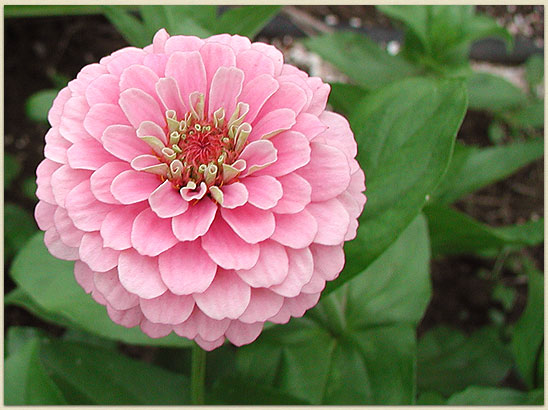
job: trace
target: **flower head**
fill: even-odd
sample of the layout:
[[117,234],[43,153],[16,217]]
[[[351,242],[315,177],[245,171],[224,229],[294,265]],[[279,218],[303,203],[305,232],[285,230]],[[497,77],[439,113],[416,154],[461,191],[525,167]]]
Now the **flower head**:
[[75,261],[75,279],[97,302],[105,305],[112,320],[126,327],[139,326],[149,337],[161,337],[173,332],[194,340],[206,350],[215,349],[227,338],[236,345],[251,343],[260,333],[265,322],[286,323],[292,316],[299,317],[316,304],[326,281],[336,279],[344,264],[343,242],[355,237],[358,217],[365,203],[364,175],[355,158],[358,149],[346,119],[325,109],[330,86],[283,62],[283,55],[271,45],[250,42],[247,38],[223,34],[203,39],[186,36],[170,36],[162,29],[154,37],[153,44],[142,49],[127,47],[86,67],[59,93],[48,115],[52,127],[46,135],[45,158],[37,169],[39,202],[34,212],[49,251],[56,257]]

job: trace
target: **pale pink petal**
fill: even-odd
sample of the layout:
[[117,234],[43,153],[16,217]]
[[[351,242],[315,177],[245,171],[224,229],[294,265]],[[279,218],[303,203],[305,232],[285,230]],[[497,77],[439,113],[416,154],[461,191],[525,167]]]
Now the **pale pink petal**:
[[212,78],[210,91],[209,94],[209,111],[210,115],[220,108],[224,108],[226,117],[230,118],[235,108],[238,97],[242,91],[242,86],[244,78],[244,74],[243,71],[235,67],[219,67]]
[[245,176],[264,168],[273,163],[277,160],[277,152],[272,142],[265,140],[258,140],[260,141],[255,141],[247,145],[241,153],[239,158],[245,160],[247,164],[247,166],[242,176]]
[[270,58],[273,62],[275,71],[274,70],[274,75],[276,76],[280,75],[282,70],[283,64],[283,54],[273,46],[260,42],[256,42],[251,44],[251,49],[259,51],[261,54],[265,55]]
[[269,211],[260,209],[248,204],[234,209],[221,208],[221,214],[223,218],[238,235],[240,238],[249,243],[257,243],[267,239],[272,235],[275,229],[275,220],[273,214]]
[[68,164],[74,169],[80,169],[95,170],[109,162],[116,161],[117,158],[108,153],[98,141],[93,139],[86,140],[80,140],[73,144],[67,151]]
[[143,50],[135,47],[126,47],[111,54],[111,58],[106,65],[109,72],[115,75],[120,76],[124,69],[132,65],[137,64],[141,64],[146,54]]
[[274,145],[277,151],[277,161],[259,174],[264,173],[276,177],[286,175],[306,165],[310,160],[311,149],[308,139],[301,133],[290,130],[281,133],[275,136],[270,140]]
[[142,65],[132,65],[124,70],[120,78],[120,92],[133,88],[139,89],[153,97],[157,96],[156,95],[155,83],[160,79],[154,71],[147,67]]
[[93,271],[100,272],[105,272],[116,267],[118,262],[119,251],[103,247],[103,241],[100,234],[97,232],[93,232],[87,233],[82,238],[79,250],[80,259],[88,265]]
[[310,245],[314,239],[318,230],[318,225],[315,218],[305,209],[299,213],[289,214],[275,214],[276,227],[274,233],[270,238],[286,246],[297,249],[306,247]]
[[161,78],[165,76],[165,68],[168,60],[168,56],[164,54],[148,54],[143,60],[143,65],[148,67],[151,69]]
[[242,240],[220,216],[216,218],[208,232],[202,238],[202,246],[212,260],[220,266],[226,269],[250,269],[256,264],[259,256],[259,244],[250,244]]
[[237,320],[247,323],[263,322],[275,315],[280,311],[284,301],[284,297],[273,292],[268,289],[260,288],[256,289],[252,287],[251,292],[251,297],[250,302],[244,313]]
[[[51,176],[51,181],[53,193],[56,203],[64,207],[66,195],[75,187],[82,182],[89,179],[92,173],[87,170],[75,170],[66,165],[56,170]],[[37,181],[39,188],[41,183]]]
[[123,204],[131,204],[146,200],[150,195],[161,183],[160,179],[155,175],[148,173],[131,170],[123,172],[116,177],[114,179],[111,186],[111,191],[114,197]]
[[185,213],[177,216],[172,219],[172,229],[175,236],[181,241],[191,241],[205,234],[209,229],[214,219],[218,208],[216,204],[207,197],[194,204],[191,204]]
[[121,173],[129,169],[129,164],[125,162],[108,162],[93,173],[90,179],[90,187],[93,194],[99,201],[114,204],[120,204],[120,202],[113,197],[110,189],[113,179]]
[[132,88],[121,92],[119,103],[122,110],[125,114],[131,125],[138,128],[143,121],[150,121],[162,126],[166,124],[165,114],[157,102],[153,97],[141,90],[136,88]]
[[[162,128],[157,124],[153,122],[149,121],[144,121],[146,122],[141,123],[136,132],[139,137],[151,136],[155,137],[165,144],[167,144],[167,139],[166,134]],[[148,152],[150,152],[152,148],[148,147]]]
[[135,219],[132,227],[131,240],[133,246],[140,254],[150,256],[156,256],[174,246],[179,241],[173,234],[171,227],[171,220],[157,217],[148,207],[140,213]]
[[84,235],[86,233],[76,228],[73,223],[66,210],[61,207],[57,207],[54,214],[54,220],[55,228],[62,242],[66,245],[70,247],[79,247],[81,243],[82,238]]
[[[200,53],[196,51],[190,51],[188,52],[175,52],[170,56],[166,66],[166,77],[173,77],[178,84],[181,98],[185,105],[188,103],[190,94],[194,92],[198,92],[205,95],[207,90],[207,80],[205,68]],[[172,40],[173,36],[168,42]]]
[[363,208],[361,207],[359,203],[350,192],[346,191],[341,194],[342,195],[337,196],[337,200],[339,200],[346,210],[350,218],[350,222],[347,231],[345,235],[345,241],[349,240],[354,239],[357,233],[357,229],[358,225],[357,220]]
[[242,182],[245,186],[249,194],[249,198],[248,199],[249,203],[260,209],[270,209],[276,206],[283,194],[282,185],[280,182],[271,176],[267,175],[263,176],[250,176],[242,179]]
[[47,202],[51,204],[55,204],[56,202],[52,185],[52,174],[56,172],[59,168],[65,167],[60,164],[47,159],[44,159],[38,166],[36,170],[37,180],[37,187],[36,196],[41,200]]
[[314,262],[311,251],[307,248],[301,249],[291,249],[286,249],[289,259],[289,269],[287,277],[281,284],[271,286],[269,289],[276,293],[286,297],[292,297],[296,296],[300,293],[303,286],[311,280],[314,269]]
[[[273,323],[280,324],[284,324],[288,323],[291,318],[291,315],[287,306],[286,305],[285,301],[281,308],[277,314],[269,318],[268,321]],[[287,300],[290,298],[285,298],[283,299]]]
[[274,62],[268,57],[256,50],[249,49],[236,54],[236,66],[245,72],[245,79],[244,81],[246,84],[257,77],[265,74],[271,77],[274,75]]
[[46,144],[44,148],[44,154],[46,158],[55,162],[63,164],[67,164],[67,150],[72,144],[68,141],[61,137],[57,128],[52,128],[46,133],[45,138]]
[[203,313],[197,305],[195,307],[190,317],[183,323],[174,326],[174,330],[178,335],[192,339],[196,337],[197,335],[206,341],[214,341],[223,336],[230,323],[230,319],[216,320],[211,318]]
[[149,299],[157,297],[164,293],[167,289],[166,285],[162,282],[159,272],[157,258],[153,258],[141,255],[133,249],[128,249],[120,253],[118,265],[118,272],[120,281],[126,290],[137,295],[142,298]]
[[210,342],[205,340],[199,336],[197,336],[194,340],[201,348],[207,351],[211,351],[219,347],[223,344],[225,340],[225,339],[224,335],[214,341]]
[[107,311],[108,315],[112,321],[122,326],[129,328],[139,325],[142,319],[144,319],[139,305],[126,310],[117,310],[111,306],[107,304]]
[[54,205],[48,203],[43,201],[39,201],[36,206],[34,212],[34,216],[39,228],[44,231],[45,231],[54,226],[54,215],[58,206]]
[[150,322],[157,323],[175,325],[184,322],[191,314],[194,307],[194,299],[190,296],[177,296],[168,291],[161,296],[151,299],[140,299],[140,305],[144,315]]
[[297,171],[299,175],[306,179],[312,188],[311,197],[312,201],[324,201],[335,197],[347,189],[350,182],[350,169],[345,154],[336,148],[323,144],[312,142],[311,145],[312,150],[310,160],[308,164]]
[[204,40],[208,43],[215,42],[227,45],[231,47],[236,54],[248,50],[251,46],[251,41],[246,37],[238,35],[220,34],[216,34]]
[[250,287],[246,284],[232,271],[227,271],[219,269],[212,283],[204,292],[194,294],[193,296],[198,306],[205,314],[214,319],[220,320],[225,318],[234,319],[238,318],[245,310],[250,300]]
[[310,185],[306,180],[295,173],[293,173],[277,178],[277,181],[281,183],[283,191],[283,196],[272,210],[276,213],[285,214],[291,214],[301,212],[310,202],[311,192],[312,190]]
[[251,324],[243,323],[238,320],[233,320],[230,325],[226,332],[226,336],[230,341],[233,345],[240,346],[253,342],[260,334],[263,328],[264,324],[263,322],[259,322]]
[[119,78],[111,74],[104,74],[92,81],[85,91],[85,97],[90,107],[96,104],[104,103],[111,104],[117,104],[120,91],[119,86]]
[[278,90],[266,101],[257,117],[258,121],[266,114],[272,111],[283,108],[292,110],[297,115],[301,112],[307,101],[306,93],[303,89],[293,82],[281,82]]
[[320,293],[325,287],[326,281],[321,274],[320,274],[315,270],[310,281],[302,287],[301,291],[302,293],[315,294]]
[[212,282],[217,270],[217,265],[213,262],[202,248],[197,240],[188,242],[181,242],[159,256],[159,268],[162,279],[172,293],[179,295],[186,295],[203,292]]
[[103,103],[92,105],[83,122],[84,127],[88,133],[98,140],[100,140],[106,128],[112,125],[130,125],[119,105]]
[[186,107],[186,103],[183,102],[179,89],[179,87],[175,79],[171,77],[161,78],[156,84],[156,91],[163,105],[166,110],[173,110],[177,113],[177,118],[184,118],[185,113],[188,111]]
[[154,35],[153,40],[153,52],[156,53],[163,53],[164,51],[165,45],[170,36],[167,31],[163,28],[162,28]]
[[286,277],[288,273],[288,257],[284,247],[276,242],[268,240],[260,243],[260,253],[257,263],[251,269],[245,270],[237,270],[236,273],[247,283],[253,287],[268,287],[272,285],[281,283]]
[[[218,43],[206,43],[198,50],[202,58],[205,69],[207,81],[206,90],[210,90],[213,77],[217,71],[219,67],[230,67],[235,66],[236,61],[234,52],[231,47]],[[207,94],[206,97],[206,108],[207,104]]]
[[321,114],[319,118],[328,128],[318,136],[320,137],[324,137],[326,144],[333,146],[344,152],[349,159],[354,158],[357,154],[357,144],[354,138],[352,131],[348,122],[344,117],[336,113],[326,111]]
[[84,96],[78,96],[76,97],[72,97],[64,104],[63,111],[59,125],[59,131],[62,137],[71,142],[74,142],[80,139],[91,138],[91,136],[86,133],[77,132],[82,130],[84,120],[89,110],[89,107]]
[[327,246],[314,243],[310,247],[314,260],[315,269],[325,280],[334,280],[343,269],[345,261],[344,251],[342,245],[331,246]]
[[102,135],[101,140],[105,149],[113,155],[120,159],[130,162],[134,157],[150,152],[151,150],[150,146],[137,137],[135,129],[133,127],[125,125],[111,125],[105,129]]
[[74,267],[74,275],[77,282],[83,289],[86,293],[90,293],[95,288],[94,283],[94,273],[86,264],[79,260],[76,260]]
[[327,104],[328,98],[330,92],[330,88],[329,84],[324,83],[319,77],[310,77],[307,79],[307,83],[313,92],[313,97],[306,111],[315,115],[320,115],[325,109]]
[[156,190],[152,192],[148,199],[151,208],[156,214],[158,216],[162,218],[170,218],[181,214],[185,212],[189,206],[187,201],[183,200],[179,192],[173,188],[171,181],[167,180],[159,186]]
[[52,106],[48,113],[48,121],[52,127],[58,127],[60,123],[63,110],[65,104],[71,96],[71,91],[68,87],[64,87],[57,95],[53,102]]
[[318,303],[320,297],[320,293],[312,294],[302,293],[294,298],[287,298],[284,305],[285,305],[290,313],[292,317],[302,317],[307,310],[314,306]]
[[203,198],[207,192],[207,185],[202,181],[199,186],[194,188],[187,186],[180,189],[180,194],[183,199],[188,202],[195,200],[199,200]]
[[139,298],[134,294],[128,292],[121,284],[118,277],[118,269],[113,269],[106,272],[96,273],[93,276],[93,282],[97,290],[101,293],[108,303],[109,305],[118,310],[126,310],[136,306],[139,304]]
[[286,108],[282,108],[267,113],[259,120],[255,120],[252,131],[247,141],[254,141],[269,138],[278,133],[290,129],[295,124],[296,120],[295,112],[293,110]]
[[69,247],[62,242],[58,233],[55,228],[51,228],[45,232],[44,239],[45,244],[51,254],[55,257],[59,259],[68,260],[79,260],[78,252],[78,248]]
[[141,331],[147,335],[152,338],[159,338],[167,336],[172,330],[172,326],[163,324],[153,323],[146,319],[143,319],[140,324]]
[[106,68],[102,65],[95,63],[86,66],[78,73],[75,80],[70,81],[68,85],[74,95],[84,95],[86,89],[90,84],[93,80],[97,78],[103,74],[107,73]]
[[247,122],[252,123],[267,100],[276,92],[279,87],[279,83],[271,75],[263,74],[246,83],[245,84],[238,100],[238,101],[246,103],[249,105],[249,110],[245,118]]
[[131,247],[131,234],[133,223],[138,214],[142,212],[145,208],[145,204],[141,203],[140,204],[116,207],[107,214],[101,226],[100,231],[102,237],[104,241],[104,245],[117,250],[123,250]]
[[326,130],[327,126],[316,116],[309,113],[302,112],[297,116],[295,125],[290,129],[293,131],[300,132],[306,136],[309,141],[313,140],[317,136]]
[[245,185],[239,182],[235,182],[230,184],[222,186],[221,189],[223,193],[223,200],[222,205],[223,207],[231,209],[242,206],[248,201],[248,192]]
[[306,209],[314,216],[318,224],[318,232],[313,242],[325,245],[336,245],[342,243],[346,234],[350,220],[347,210],[338,199],[334,198],[323,202],[313,202],[308,205]]
[[84,180],[69,192],[65,199],[65,206],[71,219],[76,227],[87,232],[90,232],[99,230],[103,221],[108,213],[113,209],[112,205],[107,204],[97,201],[91,192],[89,180]]
[[167,39],[164,47],[165,53],[169,55],[179,51],[180,52],[196,51],[201,48],[205,41],[195,36],[174,36]]

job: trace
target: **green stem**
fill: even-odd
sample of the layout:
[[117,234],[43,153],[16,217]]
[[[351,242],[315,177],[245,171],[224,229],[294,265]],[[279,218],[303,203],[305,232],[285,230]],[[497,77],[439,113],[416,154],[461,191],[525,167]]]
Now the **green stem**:
[[191,404],[196,405],[203,405],[204,403],[205,380],[206,362],[206,351],[201,348],[195,343],[192,348],[191,371],[191,392],[190,390],[191,398]]

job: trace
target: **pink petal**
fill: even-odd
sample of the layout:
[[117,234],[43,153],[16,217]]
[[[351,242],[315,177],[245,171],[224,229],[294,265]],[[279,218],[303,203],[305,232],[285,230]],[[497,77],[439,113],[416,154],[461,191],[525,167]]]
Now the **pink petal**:
[[276,76],[280,75],[282,70],[283,64],[283,55],[276,47],[263,43],[259,42],[255,42],[251,44],[251,49],[259,51],[262,54],[267,56],[273,61],[275,70],[274,75]]
[[236,106],[238,96],[241,94],[244,77],[243,71],[235,67],[219,67],[212,78],[210,91],[209,94],[209,111],[210,115],[220,108],[224,108],[226,117],[230,118]]
[[63,164],[67,164],[67,150],[72,144],[68,141],[61,137],[57,128],[50,128],[45,136],[45,140],[46,144],[44,148],[44,153],[45,157],[55,162]]
[[120,78],[120,92],[133,88],[139,89],[141,90],[150,96],[155,97],[156,95],[156,90],[155,85],[159,79],[158,75],[154,71],[147,67],[142,65],[132,65],[124,70]]
[[352,131],[348,122],[343,116],[332,112],[325,111],[319,117],[323,124],[327,125],[327,129],[318,136],[325,138],[325,143],[337,148],[346,154],[347,158],[354,158],[357,154],[357,144],[354,138]]
[[236,272],[246,283],[255,288],[263,287],[267,288],[273,285],[281,283],[287,277],[288,271],[288,257],[284,247],[276,242],[270,240],[260,243],[260,252],[258,260],[255,266],[248,270],[237,270]]
[[311,150],[309,140],[301,133],[295,132],[290,130],[281,133],[273,137],[271,141],[274,145],[277,151],[277,161],[262,172],[275,177],[286,175],[306,165],[310,160],[310,154]]
[[128,47],[115,51],[117,52],[112,53],[111,58],[106,65],[109,72],[119,77],[124,70],[128,67],[135,64],[141,64],[146,54],[143,50],[138,48],[132,47]]
[[246,146],[240,155],[239,159],[245,160],[247,164],[246,170],[244,171],[243,176],[248,175],[273,163],[277,160],[277,152],[272,142],[265,140],[259,140],[251,143]]
[[133,246],[141,255],[156,256],[174,246],[178,241],[171,229],[171,220],[158,218],[149,208],[144,210],[135,218],[131,234],[131,241]]
[[54,205],[48,203],[43,201],[39,201],[36,206],[34,212],[34,216],[39,228],[44,231],[54,226],[54,214],[58,206]]
[[116,323],[125,327],[130,328],[139,325],[142,320],[144,319],[139,305],[132,308],[125,310],[117,310],[111,306],[107,304],[107,311],[108,315],[112,321]]
[[198,241],[193,241],[189,242],[181,242],[169,250],[163,253],[159,257],[159,268],[162,279],[172,293],[179,295],[188,295],[194,293],[200,293],[206,290],[213,280],[217,269],[217,264],[213,263]]
[[295,83],[291,82],[280,82],[279,88],[266,102],[262,108],[261,111],[257,117],[260,120],[265,114],[278,109],[287,108],[292,110],[296,115],[300,113],[307,101],[307,97],[305,91]]
[[135,205],[116,207],[107,214],[101,226],[100,231],[102,237],[104,241],[104,245],[117,250],[123,250],[131,247],[131,234],[133,223],[138,214],[145,208],[144,203]]
[[[64,206],[67,194],[75,187],[82,182],[89,179],[91,175],[91,172],[86,170],[75,170],[66,165],[59,168],[52,174],[51,179],[53,194],[55,198],[55,202],[63,206]],[[39,188],[40,184],[37,180]]]
[[148,199],[151,208],[156,214],[158,216],[162,218],[170,218],[181,214],[185,212],[189,206],[187,201],[184,201],[179,192],[173,188],[171,181],[167,180],[159,186],[156,190],[152,192]]
[[129,169],[129,165],[125,162],[108,162],[94,172],[91,177],[90,182],[90,187],[93,194],[99,201],[114,204],[120,204],[120,202],[113,197],[110,189],[113,179],[121,173]]
[[325,245],[336,245],[342,243],[346,234],[350,220],[348,213],[345,208],[339,200],[335,198],[326,201],[317,203],[313,202],[308,205],[306,209],[314,216],[318,224],[318,231],[316,236],[313,242]]
[[93,282],[96,288],[105,298],[109,305],[118,310],[126,310],[136,306],[139,304],[139,298],[134,294],[128,292],[121,284],[118,277],[118,269],[112,269],[107,272],[101,273],[95,273],[93,276]]
[[64,87],[57,95],[53,102],[52,106],[48,113],[48,121],[52,127],[58,127],[60,123],[63,110],[66,103],[71,96],[71,91],[68,87]]
[[289,259],[289,271],[287,277],[281,284],[272,286],[271,285],[270,290],[285,297],[292,297],[296,296],[300,293],[303,286],[311,280],[314,269],[314,263],[311,251],[307,248],[302,249],[286,249]]
[[103,74],[107,73],[106,68],[102,65],[95,63],[86,66],[79,72],[75,80],[70,81],[68,85],[74,95],[81,96],[85,94],[85,90],[90,84],[93,80],[97,78]]
[[212,36],[205,39],[206,43],[214,42],[224,44],[232,48],[235,53],[237,54],[244,51],[249,49],[251,46],[251,41],[246,37],[238,35],[221,34],[217,34]]
[[248,305],[250,300],[250,287],[246,284],[232,271],[219,270],[216,275],[211,285],[202,293],[197,293],[193,295],[197,305],[205,314],[214,319],[220,320],[225,318],[236,319],[244,312]]
[[306,179],[312,188],[312,192],[311,197],[312,201],[324,201],[335,197],[347,189],[350,182],[350,169],[345,154],[336,148],[323,144],[311,142],[311,158],[308,164],[297,171],[299,175]]
[[48,159],[44,159],[38,166],[36,171],[37,179],[37,189],[36,194],[39,199],[43,201],[47,202],[51,204],[55,204],[56,200],[54,195],[52,183],[53,174],[59,169],[65,167],[59,164]]
[[83,124],[86,131],[96,139],[100,140],[106,128],[112,125],[130,125],[123,112],[118,105],[104,103],[100,103],[92,106],[91,108],[85,117]]
[[120,281],[126,290],[137,295],[142,298],[149,299],[159,296],[165,292],[167,288],[161,279],[159,272],[157,258],[152,258],[141,255],[132,249],[121,251],[119,258],[118,271]]
[[153,97],[141,90],[136,88],[132,88],[126,90],[121,93],[119,103],[122,110],[133,127],[138,128],[143,121],[150,121],[162,126],[164,126],[166,122],[163,112],[159,105]]
[[167,39],[164,47],[165,53],[169,55],[178,52],[182,52],[195,51],[201,48],[205,41],[195,36],[174,36]]
[[218,206],[207,197],[190,206],[186,212],[173,218],[172,221],[172,229],[175,236],[181,241],[191,241],[205,234],[209,229],[214,219]]
[[178,85],[181,98],[185,105],[189,102],[189,95],[193,92],[198,92],[205,95],[207,89],[207,79],[204,64],[199,52],[195,51],[187,52],[175,52],[170,56],[166,66],[166,77],[173,77]]
[[326,280],[318,273],[315,270],[310,281],[302,287],[301,292],[304,293],[312,294],[316,294],[320,292],[325,288]]
[[63,113],[60,120],[59,131],[62,137],[71,142],[74,142],[80,139],[90,138],[91,136],[86,133],[88,132],[80,132],[83,126],[84,120],[87,116],[89,109],[86,99],[82,96],[77,97],[71,97],[65,104],[63,108]]
[[93,80],[85,90],[85,97],[90,107],[96,104],[104,103],[111,104],[117,104],[120,91],[119,86],[119,78],[111,74],[104,74]]
[[55,228],[62,242],[66,245],[70,247],[79,247],[81,243],[82,238],[84,235],[86,233],[76,228],[73,223],[66,210],[60,206],[55,210],[54,219]]
[[299,213],[289,214],[275,214],[276,226],[275,231],[271,238],[285,246],[298,249],[306,247],[310,245],[314,239],[318,230],[318,225],[315,218],[305,209]]
[[264,322],[265,321],[279,312],[284,302],[284,297],[273,292],[268,289],[260,288],[256,289],[252,287],[251,292],[251,297],[250,302],[244,313],[237,319],[240,321],[246,323]]
[[105,129],[102,135],[101,140],[105,149],[113,155],[120,159],[130,162],[134,157],[150,152],[151,148],[137,136],[134,127],[123,125],[111,125]]
[[165,69],[167,62],[168,56],[164,54],[148,54],[143,60],[143,65],[151,69],[162,79],[165,75]]
[[69,247],[62,242],[59,235],[54,227],[45,232],[44,239],[45,244],[51,254],[55,257],[59,259],[68,260],[76,260],[79,258],[78,253],[78,248]]
[[227,185],[223,185],[221,189],[223,193],[223,201],[222,206],[226,208],[232,209],[244,205],[248,200],[248,192],[245,185],[239,182],[235,182]]
[[313,140],[317,136],[326,130],[327,126],[316,116],[309,113],[302,112],[297,116],[295,125],[290,129],[293,131],[299,132],[305,135],[309,141]]
[[207,341],[203,339],[199,336],[197,336],[194,340],[201,348],[207,351],[211,351],[219,347],[223,344],[225,340],[225,339],[224,335],[214,341],[210,342]]
[[68,193],[65,200],[65,206],[71,219],[76,227],[86,232],[90,232],[99,230],[103,221],[108,213],[112,210],[112,205],[105,204],[97,201],[91,192],[89,180],[84,180]]
[[157,323],[175,325],[184,322],[190,315],[194,307],[194,299],[190,296],[177,296],[168,291],[156,298],[150,299],[140,299],[140,305],[144,315],[150,322]]
[[208,232],[202,238],[202,247],[207,252],[211,259],[221,267],[228,269],[251,269],[257,262],[259,255],[259,245],[246,243],[231,229],[220,216],[216,218]]
[[278,133],[291,128],[296,122],[295,112],[287,108],[282,108],[267,113],[253,124],[253,128],[248,139],[250,141],[254,141],[269,138]]
[[156,84],[156,91],[163,105],[166,110],[172,110],[176,111],[177,118],[184,118],[185,113],[188,111],[185,104],[182,99],[179,89],[179,87],[175,79],[171,77],[161,78]]
[[245,118],[247,122],[252,123],[267,100],[276,92],[279,87],[279,83],[270,75],[265,74],[257,77],[245,84],[238,100],[247,103],[249,106],[249,111]]
[[[155,137],[165,144],[167,144],[167,137],[165,132],[160,126],[153,122],[149,121],[144,121],[146,122],[141,123],[136,132],[138,137],[151,136]],[[151,151],[151,148],[147,145],[148,149],[147,153]]]
[[146,200],[150,195],[161,183],[160,179],[155,175],[148,173],[131,170],[123,172],[114,178],[111,187],[111,191],[114,197],[123,204],[131,204]]
[[242,183],[245,185],[249,194],[249,203],[260,209],[270,209],[276,206],[283,194],[282,185],[281,183],[271,176],[266,175],[264,176],[250,176],[242,179]]
[[81,261],[77,260],[74,266],[74,275],[77,282],[83,289],[86,293],[90,293],[95,288],[94,283],[94,273],[86,264]]
[[95,170],[109,162],[116,161],[117,158],[108,153],[98,141],[91,139],[86,140],[81,140],[76,142],[68,149],[67,154],[69,165],[74,169],[80,169]]
[[311,192],[312,190],[310,185],[306,180],[295,173],[292,173],[276,179],[282,184],[283,194],[282,198],[278,201],[277,205],[273,208],[273,212],[283,214],[291,214],[301,212],[310,202]]
[[313,91],[313,96],[309,106],[306,111],[315,115],[320,115],[325,110],[327,103],[329,94],[331,89],[329,85],[324,83],[319,77],[311,77],[307,79],[307,83]]
[[159,338],[167,336],[172,330],[172,326],[163,324],[153,323],[146,319],[143,319],[140,324],[140,328],[143,333],[152,338]]
[[103,240],[98,232],[94,232],[90,233],[86,233],[83,237],[79,249],[80,259],[88,265],[93,271],[100,272],[105,272],[117,266],[118,260],[119,252],[112,249],[103,247]]
[[154,35],[153,40],[153,52],[157,54],[165,52],[164,51],[165,45],[170,36],[166,30],[162,28]]
[[[228,46],[217,43],[206,43],[200,48],[199,52],[202,58],[206,72],[207,84],[206,90],[210,90],[213,77],[220,66],[221,67],[230,67],[235,66],[236,61],[234,51]],[[207,94],[205,99],[207,100]],[[206,102],[206,108],[207,106],[207,101]]]
[[263,328],[264,324],[263,322],[259,322],[251,324],[243,323],[237,320],[231,321],[231,323],[226,333],[226,337],[230,340],[231,343],[237,346],[241,346],[253,342],[260,334]]
[[178,335],[192,339],[198,336],[207,341],[214,341],[223,336],[230,323],[230,319],[217,320],[213,319],[206,315],[196,306],[195,306],[194,310],[189,318],[183,323],[174,326],[174,330]]
[[275,220],[273,214],[268,211],[262,210],[251,205],[247,204],[243,206],[233,209],[221,208],[221,214],[223,218],[238,235],[240,238],[249,243],[257,243],[267,239],[272,235],[275,229]]
[[265,74],[271,77],[274,75],[274,62],[268,57],[256,50],[249,49],[236,54],[236,66],[245,72],[245,84],[257,77]]

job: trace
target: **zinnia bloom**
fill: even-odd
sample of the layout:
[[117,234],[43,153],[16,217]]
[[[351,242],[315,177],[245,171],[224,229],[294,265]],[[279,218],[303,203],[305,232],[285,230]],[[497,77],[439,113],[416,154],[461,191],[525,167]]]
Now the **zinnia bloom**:
[[335,279],[344,266],[343,242],[355,238],[358,218],[365,203],[364,174],[355,159],[357,146],[347,121],[342,116],[325,110],[330,86],[283,62],[283,56],[275,47],[239,36],[218,35],[205,39],[189,36],[170,36],[162,29],[145,49],[127,47],[86,67],[58,94],[48,115],[52,127],[46,135],[45,158],[37,169],[38,199],[35,215],[50,253],[59,258],[75,261],[75,280],[99,303],[105,305],[112,321],[127,327],[139,326],[149,337],[162,337],[172,332],[195,341],[207,351],[220,346],[226,338],[238,346],[252,342],[261,332],[265,321],[285,324],[292,316],[299,317],[317,303],[326,281]]

